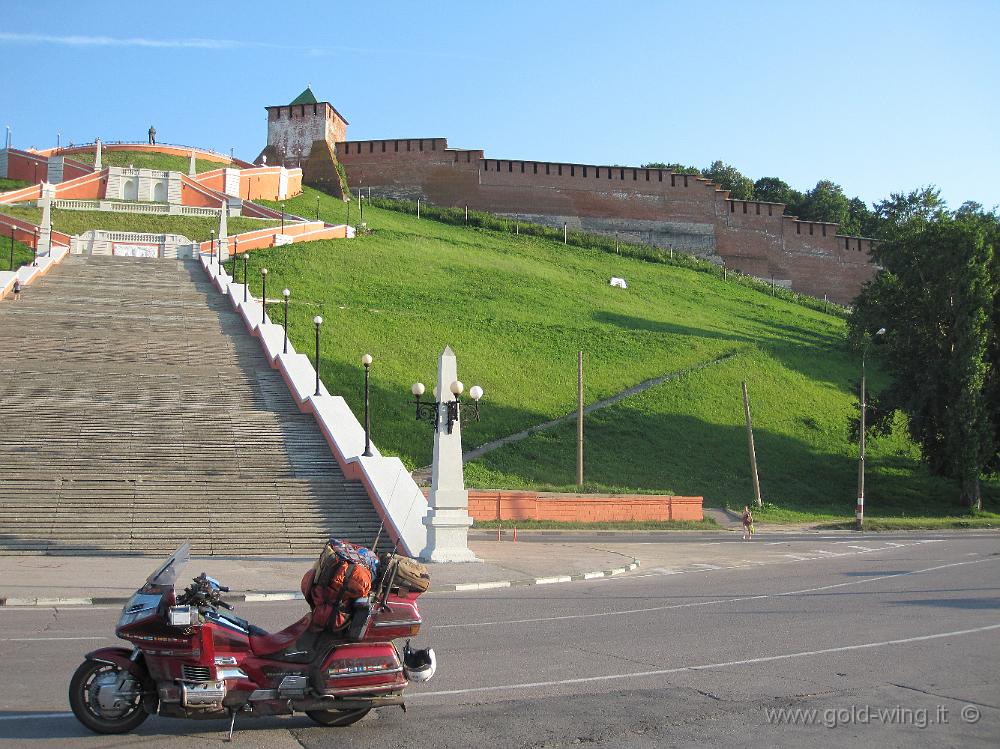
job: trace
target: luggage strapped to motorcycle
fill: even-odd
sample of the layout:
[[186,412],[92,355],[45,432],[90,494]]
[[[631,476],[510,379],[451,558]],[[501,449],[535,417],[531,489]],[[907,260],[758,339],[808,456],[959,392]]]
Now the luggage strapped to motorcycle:
[[[345,599],[350,595],[352,599],[361,598],[370,595],[372,583],[372,571],[364,558],[353,545],[331,538],[325,546],[313,568],[303,577],[302,592],[313,610],[313,620],[309,628],[315,631],[323,630],[340,631],[350,622],[350,601],[345,606]],[[330,596],[337,577],[340,581],[336,596]]]

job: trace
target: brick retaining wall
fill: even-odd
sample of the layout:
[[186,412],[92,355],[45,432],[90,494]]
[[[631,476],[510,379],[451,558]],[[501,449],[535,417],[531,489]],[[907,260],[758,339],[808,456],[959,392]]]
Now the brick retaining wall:
[[469,490],[469,514],[477,521],[504,520],[543,520],[575,522],[680,521],[703,521],[702,497],[684,497],[664,495],[611,495],[607,496],[542,493],[527,491],[495,490]]

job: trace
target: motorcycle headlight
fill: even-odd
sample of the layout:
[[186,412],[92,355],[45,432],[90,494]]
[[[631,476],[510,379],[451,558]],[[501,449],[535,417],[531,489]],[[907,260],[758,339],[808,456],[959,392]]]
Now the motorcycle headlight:
[[118,628],[128,626],[144,619],[155,616],[161,597],[159,594],[147,594],[135,593],[124,606],[118,622]]

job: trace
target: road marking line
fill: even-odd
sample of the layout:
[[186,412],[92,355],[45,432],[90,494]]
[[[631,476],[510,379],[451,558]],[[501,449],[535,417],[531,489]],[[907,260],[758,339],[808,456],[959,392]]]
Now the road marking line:
[[27,714],[0,716],[0,721],[27,720],[48,719],[74,717],[72,712],[68,712],[56,713],[58,712],[46,713],[39,712]]
[[26,606],[43,607],[68,605],[79,606],[90,605],[94,602],[91,597],[55,598],[38,597],[36,598],[21,598],[13,597],[6,599],[6,606],[15,607],[28,607]]
[[614,674],[558,680],[479,687],[409,694],[409,699],[429,697],[458,695],[496,691],[509,691],[627,679],[662,676],[679,673],[759,664],[791,659],[868,649],[970,635],[1000,629],[1000,623],[976,628],[889,640],[767,656],[749,659],[696,665],[640,672]]
[[250,603],[256,602],[275,601],[305,600],[303,594],[299,593],[247,593],[245,596],[245,602]]
[[81,636],[77,637],[36,637],[14,638],[0,638],[0,642],[18,642],[41,641],[72,641],[95,640],[111,640],[112,638],[105,636]]
[[457,584],[455,586],[455,591],[485,590],[489,589],[506,588],[511,587],[510,581],[498,581],[494,582],[473,583]]
[[774,593],[693,602],[606,612],[600,612],[520,619],[515,621],[510,619],[482,622],[467,622],[429,626],[434,630],[466,628],[561,621],[658,612],[679,609],[766,599],[817,592],[868,583],[954,567],[976,564],[993,561],[1000,561],[1000,557],[989,558],[952,563],[916,570],[866,578],[812,588]]

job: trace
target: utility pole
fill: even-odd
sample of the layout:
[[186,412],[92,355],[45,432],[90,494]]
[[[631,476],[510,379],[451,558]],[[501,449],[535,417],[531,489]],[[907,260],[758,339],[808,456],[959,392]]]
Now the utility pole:
[[583,451],[584,443],[584,407],[583,384],[583,351],[578,351],[578,387],[577,410],[577,486],[583,487],[584,475]]
[[750,405],[746,380],[742,381],[742,391],[750,458],[755,501],[758,507],[762,506],[762,498],[760,489],[753,434],[752,431],[752,423]]

